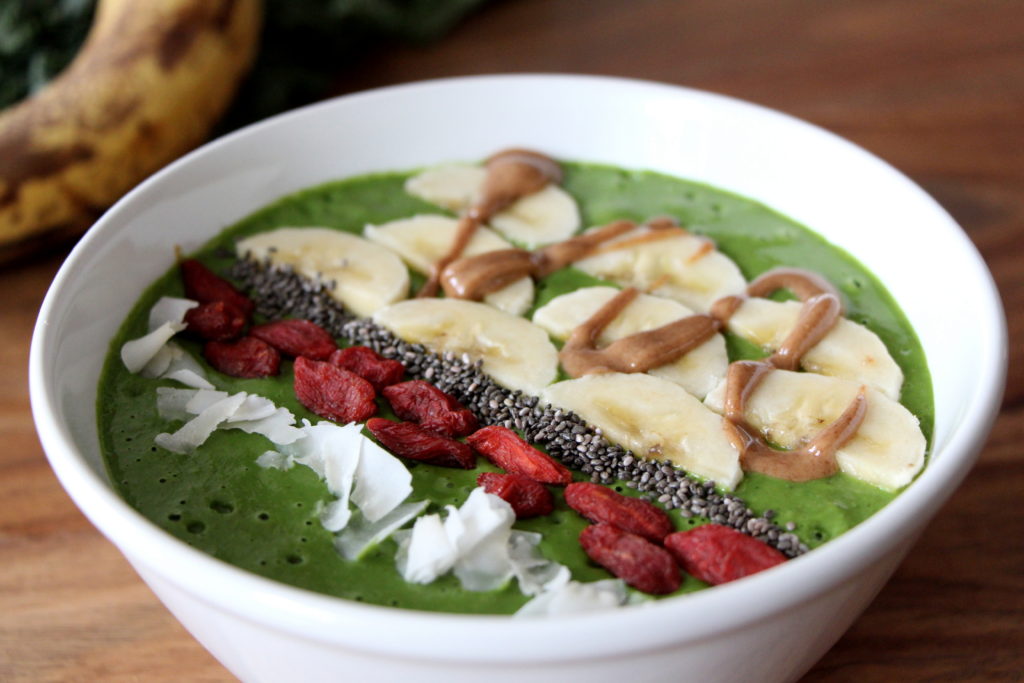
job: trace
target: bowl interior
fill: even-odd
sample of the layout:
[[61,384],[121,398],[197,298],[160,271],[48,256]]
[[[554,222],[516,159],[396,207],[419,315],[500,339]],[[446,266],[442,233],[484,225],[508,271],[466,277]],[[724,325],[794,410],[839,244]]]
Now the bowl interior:
[[[867,557],[893,545],[915,515],[930,516],[968,468],[993,415],[1001,388],[1006,343],[1002,315],[992,281],[978,254],[949,216],[912,182],[875,157],[833,135],[779,113],[715,95],[648,83],[591,77],[505,76],[427,82],[350,96],[272,119],[214,142],[154,176],[108,212],[79,244],[60,272],[43,307],[32,350],[32,405],[44,445],[63,484],[94,523],[127,553],[144,546],[171,554],[165,561],[184,569],[207,561],[134,515],[108,487],[96,437],[95,388],[109,341],[143,289],[173,263],[173,245],[192,251],[226,226],[276,198],[309,185],[367,172],[406,169],[449,160],[477,159],[506,146],[534,147],[560,158],[654,170],[711,184],[758,200],[810,227],[857,257],[888,287],[921,338],[933,377],[936,408],[933,459],[923,476],[891,505],[846,536],[784,568],[788,575],[756,577],[740,584],[799,585],[807,592],[821,589],[857,568],[848,559],[864,549]],[[246,575],[237,586],[259,586],[310,609],[393,615],[394,611],[357,606],[300,592]],[[715,601],[744,601],[751,589],[737,584],[686,599],[704,609]],[[242,574],[209,559],[226,586]],[[782,598],[763,602],[762,613],[783,607]],[[402,618],[452,621],[437,615],[409,615]]]

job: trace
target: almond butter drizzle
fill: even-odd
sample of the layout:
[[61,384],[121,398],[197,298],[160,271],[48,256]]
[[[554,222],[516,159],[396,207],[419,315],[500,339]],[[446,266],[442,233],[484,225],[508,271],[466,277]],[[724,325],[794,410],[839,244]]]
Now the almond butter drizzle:
[[593,254],[595,250],[605,243],[636,228],[636,224],[628,220],[619,220],[608,224],[600,228],[542,248],[534,252],[534,258],[536,265],[536,277],[542,278],[576,261],[581,260]]
[[767,375],[776,369],[796,370],[803,355],[825,337],[835,326],[843,313],[842,304],[837,291],[826,279],[812,272],[791,268],[779,268],[764,273],[748,285],[745,296],[734,295],[721,298],[712,305],[711,313],[723,326],[749,296],[767,296],[779,289],[788,289],[804,302],[797,322],[772,356],[764,361],[738,361],[731,363],[727,371],[725,405],[723,425],[727,436],[740,453],[740,464],[743,469],[797,482],[833,476],[838,470],[835,454],[856,434],[866,414],[866,389],[862,386],[855,398],[837,419],[819,432],[800,448],[787,451],[772,448],[758,431],[750,426],[745,417],[747,401]]
[[738,361],[731,363],[727,371],[725,407],[723,426],[730,441],[740,453],[740,464],[743,469],[797,482],[833,476],[838,470],[836,454],[857,432],[866,414],[866,389],[862,386],[855,398],[839,417],[798,449],[783,451],[770,446],[759,431],[750,426],[745,417],[747,400],[768,374],[777,369],[795,370],[804,354],[819,342],[835,325],[842,314],[842,306],[837,292],[828,281],[815,273],[787,267],[767,272],[748,286],[746,296],[724,296],[713,304],[710,315],[691,315],[658,328],[619,339],[602,349],[596,349],[597,339],[603,331],[640,293],[633,287],[620,292],[573,331],[559,355],[564,370],[573,377],[606,372],[643,372],[676,360],[701,344],[722,328],[748,296],[766,296],[781,288],[789,289],[804,302],[796,324],[772,357],[762,361]]
[[771,364],[757,361],[737,361],[729,365],[727,377],[724,427],[727,437],[740,453],[740,462],[742,469],[796,482],[802,482],[831,476],[839,472],[835,455],[854,435],[865,417],[867,406],[866,389],[862,386],[854,399],[838,418],[819,432],[800,448],[787,451],[777,450],[768,445],[759,431],[749,425],[745,417],[747,400],[767,375],[775,369]]
[[607,242],[596,247],[589,255],[596,255],[626,249],[640,245],[689,234],[686,230],[674,224],[668,225],[660,224],[656,225],[647,224],[648,230],[632,237],[612,242]]
[[551,183],[561,183],[562,174],[560,166],[552,159],[537,152],[521,149],[509,149],[495,154],[485,162],[486,174],[480,198],[460,219],[454,240],[447,253],[433,266],[430,276],[418,292],[417,297],[430,297],[437,294],[442,273],[448,265],[460,257],[479,227],[494,215],[521,198],[538,192]]
[[512,248],[487,252],[470,257],[458,259],[447,265],[441,273],[440,281],[446,296],[460,299],[479,300],[488,294],[501,289],[524,277],[532,276],[535,266],[531,252],[521,249]]
[[[498,290],[524,276],[540,279],[574,262],[592,255],[602,244],[636,228],[636,224],[631,221],[619,220],[598,229],[530,252],[522,249],[506,249],[455,259],[441,268],[439,280],[447,295],[472,300],[479,300],[487,294]],[[422,289],[419,296],[424,296]]]
[[[768,373],[776,369],[797,370],[802,356],[830,332],[843,314],[841,299],[832,284],[816,273],[794,268],[777,268],[761,275],[749,284],[744,295],[729,295],[714,301],[709,314],[691,315],[655,329],[630,335],[599,349],[595,343],[604,330],[640,293],[631,287],[621,291],[573,331],[559,355],[564,370],[572,377],[608,372],[643,372],[675,361],[720,331],[749,296],[764,297],[780,289],[789,289],[804,303],[796,324],[771,357],[763,361],[737,361],[730,364],[727,374],[724,430],[739,452],[742,469],[794,481],[804,481],[831,476],[837,472],[836,452],[854,436],[866,414],[866,391],[863,386],[843,414],[799,449],[784,451],[773,448],[744,418],[747,400]],[[518,199],[561,179],[561,171],[556,162],[539,153],[512,149],[490,157],[481,199],[462,216],[452,247],[434,266],[418,297],[434,296],[440,286],[449,297],[477,300],[526,276],[540,279],[572,263],[594,255],[687,233],[670,218],[660,217],[647,221],[647,232],[615,243],[611,241],[637,227],[633,221],[623,220],[532,252],[514,248],[459,258],[480,225]],[[687,260],[692,263],[714,250],[714,244],[709,239]]]
[[589,374],[611,372],[635,373],[649,370],[673,361],[703,343],[720,329],[720,323],[708,315],[691,315],[651,330],[630,335],[617,340],[602,349],[596,349],[597,339],[604,330],[641,292],[631,287],[619,292],[582,324],[575,328],[558,355],[563,368],[572,378]]

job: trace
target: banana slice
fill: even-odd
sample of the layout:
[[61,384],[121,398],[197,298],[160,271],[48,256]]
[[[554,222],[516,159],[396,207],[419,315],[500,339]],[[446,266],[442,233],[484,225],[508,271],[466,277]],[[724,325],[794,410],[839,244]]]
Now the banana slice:
[[[724,337],[716,333],[712,338],[674,362],[650,370],[649,374],[674,382],[698,398],[702,398],[722,381],[725,376],[729,362]],[[555,339],[561,341],[568,339],[574,329],[583,323],[618,293],[617,289],[610,287],[586,287],[555,298],[534,313],[533,322],[543,328]],[[654,329],[693,314],[689,308],[669,299],[641,294],[623,310],[598,338],[598,346],[604,346],[629,335]]]
[[[748,398],[745,417],[752,426],[760,430],[768,441],[789,449],[801,446],[827,425],[837,419],[853,400],[860,388],[860,383],[816,374],[776,370],[767,375]],[[885,489],[894,490],[908,484],[923,466],[926,442],[916,417],[902,405],[875,389],[868,387],[866,415],[855,435],[836,454],[840,470],[862,480]],[[719,413],[723,410],[725,387],[723,382],[704,399],[707,406]]]
[[[557,185],[549,185],[543,190],[523,198],[491,218],[489,225],[514,242],[530,249],[540,246],[562,241],[573,235],[581,227],[579,212],[575,199]],[[486,173],[483,167],[454,164],[431,168],[407,180],[405,188],[408,193],[455,212],[460,212],[470,207],[478,198]]]
[[708,312],[713,302],[724,296],[744,293],[746,281],[734,262],[716,249],[708,239],[679,230],[670,229],[661,235],[647,237],[653,231],[645,226],[641,226],[608,242],[594,255],[576,262],[575,267],[589,274],[626,286],[633,286],[653,294],[678,301],[699,312]]
[[549,185],[542,190],[519,200],[503,211],[498,213],[491,218],[489,225],[507,238],[530,249],[562,241],[574,235],[581,225],[578,208],[574,199],[559,186]]
[[410,284],[408,270],[399,258],[390,250],[346,232],[320,227],[284,228],[258,234],[238,242],[236,249],[239,256],[269,261],[276,266],[291,266],[299,274],[311,279],[336,283],[330,294],[353,313],[364,317],[387,305],[407,298]]
[[733,489],[742,477],[738,453],[726,437],[721,416],[713,412],[675,383],[645,374],[606,373],[557,383],[542,391],[542,399],[557,407],[575,412],[590,424],[600,428],[609,440],[631,450],[639,457],[667,459],[688,471],[711,480],[728,489]]
[[503,386],[535,396],[556,378],[558,361],[557,351],[543,330],[526,319],[511,315],[482,303],[453,299],[427,299],[404,300],[380,310],[373,315],[374,321],[390,330],[405,341],[422,344],[437,352],[449,351],[483,361],[482,369]]
[[[903,373],[877,335],[865,327],[848,319],[840,319],[833,329],[801,358],[801,366],[805,371],[861,382],[880,391],[893,400],[898,400],[903,380]],[[761,298],[752,298],[745,301],[730,318],[727,326],[730,331],[770,351],[777,350],[797,321],[802,305],[795,301],[779,302]]]
[[467,208],[477,200],[486,175],[485,167],[465,164],[446,164],[429,168],[407,179],[404,188],[407,193],[457,213]]
[[[418,215],[411,218],[392,221],[381,225],[367,225],[363,231],[366,238],[395,252],[413,269],[425,275],[429,275],[433,266],[445,256],[456,237],[458,220],[439,215]],[[514,315],[521,315],[532,306],[534,298],[534,286],[531,278],[525,276],[502,289],[485,296],[483,302]],[[511,244],[489,229],[481,226],[476,232],[463,252],[464,257],[492,251],[511,248]]]

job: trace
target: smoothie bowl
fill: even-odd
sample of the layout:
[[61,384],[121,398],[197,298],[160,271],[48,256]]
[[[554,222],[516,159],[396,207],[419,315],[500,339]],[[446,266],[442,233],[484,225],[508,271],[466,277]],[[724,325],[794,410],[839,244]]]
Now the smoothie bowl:
[[[504,76],[427,82],[350,96],[272,119],[212,143],[151,178],[106,214],[68,258],[43,305],[32,348],[31,387],[35,419],[48,457],[69,494],[197,639],[243,680],[418,679],[621,679],[787,680],[799,676],[840,636],[890,576],[916,536],[966,473],[985,438],[1002,392],[1006,332],[994,285],[977,252],[949,216],[908,179],[850,143],[784,115],[706,93],[641,82],[569,76]],[[718,576],[686,552],[710,547],[689,533],[713,528],[755,544],[753,555]],[[443,409],[417,409],[423,384],[442,394]],[[366,368],[400,367],[388,382]],[[517,496],[548,501],[525,513]],[[470,555],[468,546],[497,548],[497,555]],[[649,356],[664,345],[688,352]],[[435,286],[443,296],[415,296]]]

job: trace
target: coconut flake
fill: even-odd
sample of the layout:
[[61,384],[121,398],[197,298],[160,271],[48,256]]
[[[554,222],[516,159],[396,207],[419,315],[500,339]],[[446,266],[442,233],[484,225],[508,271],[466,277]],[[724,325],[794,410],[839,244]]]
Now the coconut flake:
[[167,420],[188,420],[189,413],[186,407],[196,393],[196,389],[182,389],[167,387],[157,387],[157,412],[160,417]]
[[180,347],[169,341],[176,333],[185,329],[184,317],[187,311],[199,305],[195,300],[162,296],[150,309],[148,323],[148,332],[145,336],[125,343],[121,349],[121,359],[129,371],[151,379],[164,378],[171,379],[196,388],[214,388],[205,377],[205,372],[195,359]]
[[186,386],[203,389],[213,389],[214,385],[207,380],[201,375],[190,369],[179,369],[166,372],[160,377],[163,379],[168,379],[176,381]]
[[190,453],[207,440],[215,429],[238,409],[245,397],[245,393],[239,393],[219,400],[207,407],[173,434],[164,433],[156,435],[155,440],[157,445],[176,453]]
[[464,589],[478,591],[495,589],[507,582],[513,575],[508,543],[515,516],[510,505],[500,498],[478,488],[473,490],[461,508],[447,507],[447,515],[443,523],[438,514],[420,517],[410,534],[394,534],[400,542],[396,563],[400,572],[406,580],[415,583],[429,583],[453,568]]
[[359,425],[353,424],[341,426],[324,420],[314,425],[303,419],[303,428],[304,436],[290,444],[283,444],[282,452],[291,455],[298,464],[306,465],[315,471],[320,478],[325,478],[325,468],[324,464],[327,451],[331,449],[353,451],[358,455],[360,445],[358,441],[362,438]]
[[412,475],[400,460],[369,439],[362,437],[361,448],[352,499],[369,522],[377,522],[394,509],[412,493]]
[[[202,389],[214,389],[214,385],[206,379],[205,370],[193,356],[172,341],[167,343],[164,348],[170,354],[170,365],[159,374],[160,378],[173,380],[190,387]],[[149,364],[143,371],[143,375],[149,368]]]
[[228,423],[245,422],[264,419],[274,414],[278,407],[270,400],[264,397],[253,394],[247,394],[245,399],[235,414],[228,419]]
[[409,536],[402,535],[396,562],[398,570],[405,580],[410,583],[428,584],[451,569],[457,558],[457,548],[452,543],[438,514],[420,516],[417,520]]
[[277,451],[267,450],[256,459],[256,464],[261,467],[269,469],[278,469],[284,471],[290,469],[294,464],[291,457]]
[[126,342],[121,349],[121,358],[126,368],[132,373],[138,373],[149,363],[180,328],[176,328],[167,321],[145,336]]
[[479,591],[493,590],[505,584],[513,575],[508,544],[512,526],[516,517],[510,505],[499,497],[488,493],[481,488],[475,488],[456,514],[461,521],[462,531],[453,541],[458,549],[459,555],[454,567],[454,572],[466,590]]
[[153,356],[138,372],[142,376],[149,379],[158,379],[168,372],[177,355],[173,342],[168,342],[160,347]]
[[191,309],[200,306],[199,302],[185,298],[165,297],[160,298],[150,309],[148,321],[148,328],[151,332],[164,324],[169,323],[179,331],[185,328],[184,318],[186,313]]
[[399,505],[375,522],[370,522],[363,514],[355,514],[346,527],[335,539],[334,544],[339,553],[350,561],[358,559],[370,548],[380,543],[422,512],[430,502],[425,500]]
[[628,594],[624,582],[619,579],[610,579],[587,583],[571,581],[560,588],[542,593],[529,601],[515,613],[516,617],[547,616],[585,613],[619,607],[626,603]]
[[169,341],[162,347],[154,355],[138,373],[144,377],[152,379],[170,379],[194,388],[213,389],[214,387],[205,377],[205,372],[202,367],[192,356],[173,341]]
[[345,498],[340,498],[329,503],[324,507],[320,514],[320,520],[323,527],[329,531],[336,532],[340,531],[346,527],[351,516],[351,511],[348,506],[348,498],[346,494]]
[[465,529],[456,540],[461,555],[469,555],[477,545],[486,541],[493,535],[510,530],[515,520],[515,514],[511,506],[505,500],[478,487],[472,491],[457,513]]
[[[229,396],[228,392],[215,390],[197,390],[184,409],[190,413],[196,415],[200,414],[206,409]],[[231,396],[240,396],[239,405],[243,403],[247,395],[244,391]]]
[[508,547],[512,570],[517,579],[520,590],[524,595],[537,595],[544,592],[559,589],[569,582],[572,574],[567,567],[543,557],[539,552],[538,545],[543,536],[539,533],[517,530],[513,530],[510,535]]
[[513,569],[509,556],[507,532],[494,534],[477,544],[470,553],[460,556],[453,569],[455,576],[459,579],[463,589],[473,591],[486,591],[495,590],[505,585],[513,577]]
[[275,410],[271,415],[257,420],[233,422],[228,426],[247,432],[259,434],[264,436],[277,445],[286,445],[291,444],[305,436],[305,431],[294,426],[295,422],[294,415],[288,410],[282,407]]
[[[321,518],[321,522],[328,530],[336,532],[345,527],[351,515],[349,508],[349,499],[360,458],[360,451],[354,438],[361,438],[358,425],[352,424],[341,427],[328,423],[322,422],[314,427],[307,429],[307,433],[315,431],[318,439],[319,455],[323,468],[323,476],[329,491],[338,498],[328,505]],[[297,458],[296,462],[303,462]]]

